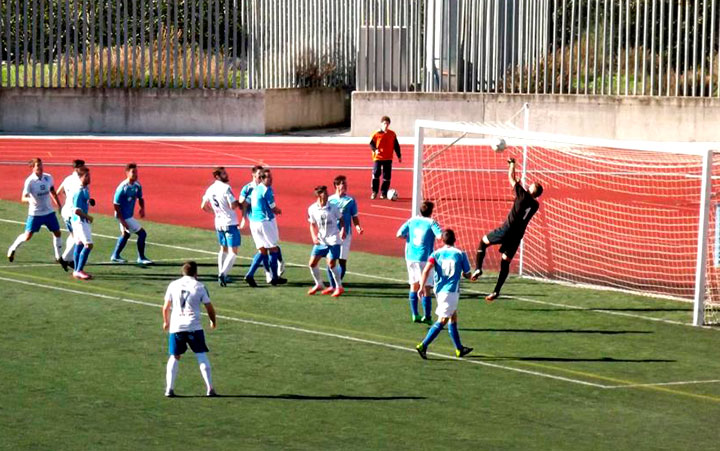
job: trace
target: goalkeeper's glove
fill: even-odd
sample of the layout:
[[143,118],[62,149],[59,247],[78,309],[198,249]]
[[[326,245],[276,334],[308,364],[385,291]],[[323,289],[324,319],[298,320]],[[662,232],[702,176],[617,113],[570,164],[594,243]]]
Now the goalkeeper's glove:
[[507,162],[509,163],[507,164],[515,164],[515,159],[513,158],[508,158]]

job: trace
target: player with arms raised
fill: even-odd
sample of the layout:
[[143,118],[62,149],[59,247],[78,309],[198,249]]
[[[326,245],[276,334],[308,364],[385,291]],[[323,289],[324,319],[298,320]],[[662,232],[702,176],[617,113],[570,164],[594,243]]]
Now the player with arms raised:
[[[433,281],[432,272],[426,279],[426,284],[421,286],[420,282],[422,274],[430,255],[434,249],[434,242],[441,237],[442,231],[439,225],[431,218],[434,207],[433,203],[425,200],[420,207],[420,216],[413,217],[404,223],[397,232],[397,237],[406,240],[405,252],[408,275],[408,281],[410,285],[409,298],[409,303],[411,311],[411,321],[416,322],[432,323],[431,311],[432,307],[431,292]],[[418,310],[418,297],[421,293],[424,315],[421,319]]]
[[18,236],[8,250],[7,257],[9,261],[13,262],[17,250],[24,242],[29,241],[36,232],[38,232],[44,224],[53,235],[53,247],[56,261],[67,271],[67,264],[62,258],[62,242],[60,228],[51,200],[60,208],[61,204],[53,185],[53,179],[51,175],[44,172],[42,160],[34,157],[29,164],[33,170],[32,174],[26,178],[21,197],[21,202],[28,203],[28,215],[25,227],[25,231]]
[[[307,293],[312,295],[320,291],[324,294],[330,294],[334,297],[340,296],[344,291],[341,274],[338,263],[340,255],[342,241],[345,237],[345,223],[342,214],[337,206],[328,202],[327,186],[322,185],[315,188],[317,199],[308,209],[308,219],[313,246],[310,258],[309,265],[315,284]],[[320,271],[317,266],[319,261],[322,257],[327,257],[328,269],[331,273],[336,288],[325,288],[321,278]]]
[[209,350],[206,344],[201,319],[201,305],[205,305],[212,329],[216,328],[216,314],[207,290],[203,284],[197,280],[197,262],[189,261],[183,264],[182,271],[183,277],[170,283],[166,291],[162,312],[163,318],[163,330],[169,332],[168,342],[170,355],[166,367],[166,384],[165,397],[175,397],[174,388],[180,357],[186,352],[188,345],[194,352],[199,365],[201,374],[206,385],[206,396],[211,397],[217,396],[212,384],[211,365],[206,354]]
[[544,188],[538,183],[532,183],[526,191],[515,175],[515,160],[511,157],[508,161],[509,166],[508,178],[515,194],[515,200],[506,220],[501,226],[483,236],[478,248],[476,258],[476,268],[472,275],[472,280],[477,280],[482,274],[482,267],[488,245],[501,244],[499,250],[501,257],[500,271],[496,285],[492,293],[485,297],[486,301],[491,302],[498,298],[502,287],[508,276],[510,269],[510,264],[521,243],[527,227],[530,221],[539,208],[537,198],[541,196]]
[[148,265],[154,263],[145,256],[145,246],[147,233],[142,226],[134,217],[134,208],[137,201],[139,205],[138,215],[143,219],[145,216],[145,205],[143,194],[142,187],[138,181],[138,169],[136,163],[130,163],[125,166],[126,179],[119,184],[115,192],[114,198],[114,202],[115,215],[120,227],[121,234],[118,238],[112,255],[110,261],[117,263],[126,263],[126,260],[121,257],[121,253],[128,241],[132,233],[137,234],[137,264]]
[[218,282],[220,286],[225,287],[229,281],[229,274],[237,257],[238,248],[241,244],[241,238],[238,228],[238,218],[234,209],[240,209],[240,202],[234,198],[229,181],[229,177],[224,167],[216,167],[212,173],[215,181],[204,193],[201,204],[201,209],[209,213],[214,213],[215,217],[214,223],[220,248],[218,254]]
[[423,359],[427,359],[426,354],[428,346],[437,336],[443,328],[449,321],[448,331],[455,347],[457,357],[462,357],[470,353],[472,349],[461,344],[457,323],[457,309],[459,301],[459,288],[461,276],[470,279],[470,265],[466,254],[454,246],[456,238],[453,230],[447,229],[442,234],[442,239],[445,245],[431,254],[423,271],[420,283],[424,285],[429,277],[434,273],[437,302],[436,314],[438,315],[438,320],[428,331],[424,340],[416,346],[417,351]]

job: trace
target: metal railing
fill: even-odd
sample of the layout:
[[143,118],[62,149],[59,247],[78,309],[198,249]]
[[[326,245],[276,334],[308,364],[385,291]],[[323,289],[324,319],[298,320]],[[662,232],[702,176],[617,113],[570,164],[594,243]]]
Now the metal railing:
[[132,87],[257,89],[305,86],[339,86],[351,89],[387,91],[531,93],[720,97],[720,57],[720,0],[194,0],[4,0],[0,3],[1,87]]

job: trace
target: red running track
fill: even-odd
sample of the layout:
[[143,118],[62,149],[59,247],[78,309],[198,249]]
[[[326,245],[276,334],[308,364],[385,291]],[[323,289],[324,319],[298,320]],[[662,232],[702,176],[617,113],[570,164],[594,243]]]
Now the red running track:
[[1,139],[0,144],[0,199],[19,201],[24,179],[30,174],[30,168],[23,163],[34,157],[41,157],[46,166],[44,170],[53,176],[57,187],[71,171],[71,160],[84,159],[93,172],[91,192],[98,203],[93,211],[109,215],[113,214],[112,200],[115,188],[124,178],[123,164],[134,160],[139,166],[139,179],[145,192],[147,221],[213,229],[213,217],[199,209],[202,195],[212,181],[211,168],[219,164],[227,167],[233,189],[237,195],[242,186],[250,180],[250,167],[258,163],[273,167],[277,203],[283,212],[278,218],[281,241],[311,244],[306,214],[307,208],[314,200],[314,186],[324,184],[332,191],[332,181],[337,174],[348,176],[349,192],[358,201],[359,217],[365,233],[353,239],[353,249],[383,255],[402,256],[404,244],[395,238],[395,232],[410,215],[412,174],[410,158],[412,151],[410,146],[404,146],[405,163],[394,163],[393,186],[402,195],[397,202],[369,199],[370,171],[371,163],[368,145],[362,144],[324,144],[260,142],[223,142],[136,140],[131,141],[68,139],[57,140],[35,139]]

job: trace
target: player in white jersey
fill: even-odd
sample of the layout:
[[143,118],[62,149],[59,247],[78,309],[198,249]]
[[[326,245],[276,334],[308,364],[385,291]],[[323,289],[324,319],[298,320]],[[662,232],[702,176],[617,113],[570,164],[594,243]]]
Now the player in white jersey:
[[[340,296],[344,291],[340,269],[338,263],[342,241],[345,237],[345,225],[342,214],[336,205],[328,203],[327,187],[323,185],[315,188],[317,199],[308,209],[308,218],[313,245],[310,258],[309,265],[315,284],[307,293],[312,295],[320,291],[324,294],[332,294],[333,298]],[[323,257],[327,257],[328,268],[331,273],[335,283],[335,288],[330,287],[326,289],[323,284],[317,262]]]
[[206,354],[209,350],[206,344],[201,319],[201,305],[205,305],[212,329],[216,329],[216,314],[207,290],[203,284],[197,280],[197,262],[189,261],[183,264],[182,271],[183,277],[170,283],[166,291],[162,312],[163,316],[163,330],[169,332],[168,345],[170,355],[166,367],[166,384],[165,397],[175,397],[174,386],[180,358],[186,352],[188,345],[195,353],[206,388],[206,396],[218,396],[213,388],[210,363]]
[[[65,223],[69,235],[66,241],[64,250],[61,257],[63,261],[68,262],[73,261],[72,257],[75,245],[75,239],[73,235],[71,220],[74,213],[73,200],[74,195],[81,189],[81,182],[78,173],[79,168],[86,166],[84,160],[77,159],[72,162],[73,168],[73,172],[65,178],[57,189],[58,196],[65,195],[65,200],[61,212],[61,216]],[[94,201],[92,201],[90,206],[94,206]]]
[[234,196],[229,181],[229,177],[224,167],[218,167],[213,170],[214,183],[206,191],[202,198],[201,209],[215,215],[215,227],[220,248],[218,255],[218,282],[223,288],[230,281],[229,274],[237,257],[239,247],[241,243],[241,238],[238,228],[238,219],[237,214],[234,210],[240,208],[240,203]]
[[[354,198],[347,194],[348,186],[346,175],[338,175],[334,180],[335,193],[328,198],[328,202],[337,206],[342,214],[345,225],[346,235],[342,242],[339,260],[341,275],[343,279],[347,269],[347,263],[353,235],[353,224],[355,230],[358,234],[362,234],[363,230],[359,222],[357,204]],[[328,268],[328,279],[331,285],[334,286],[334,281],[330,270]]]
[[34,158],[28,163],[33,169],[32,173],[25,181],[21,197],[21,202],[28,203],[28,215],[25,227],[25,231],[18,236],[8,250],[7,257],[9,261],[13,262],[17,249],[25,242],[30,240],[35,233],[39,231],[44,224],[53,235],[53,247],[56,261],[62,265],[63,269],[67,271],[67,263],[61,258],[62,252],[62,244],[60,228],[52,202],[60,208],[61,204],[55,190],[52,175],[44,173],[42,159]]

